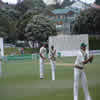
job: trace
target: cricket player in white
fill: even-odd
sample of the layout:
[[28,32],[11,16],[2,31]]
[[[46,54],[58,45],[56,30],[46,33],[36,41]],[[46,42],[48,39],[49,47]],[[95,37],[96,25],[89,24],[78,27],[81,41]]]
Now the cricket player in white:
[[74,100],[78,100],[78,91],[79,83],[79,79],[81,79],[81,81],[83,89],[85,96],[85,100],[92,100],[89,94],[88,89],[87,80],[84,70],[84,65],[88,63],[88,62],[92,62],[93,58],[93,56],[89,56],[91,57],[87,56],[89,55],[86,51],[86,44],[84,43],[82,43],[80,47],[80,51],[77,57],[75,62],[74,73]]
[[2,62],[1,64],[2,59],[1,52],[1,48],[0,50],[0,78],[2,75]]
[[55,50],[53,45],[52,45],[50,50],[49,53],[49,57],[51,65],[52,76],[52,80],[55,80],[55,76],[56,64],[56,48]]
[[44,61],[46,58],[46,49],[44,44],[40,49],[40,79],[43,79],[44,77]]

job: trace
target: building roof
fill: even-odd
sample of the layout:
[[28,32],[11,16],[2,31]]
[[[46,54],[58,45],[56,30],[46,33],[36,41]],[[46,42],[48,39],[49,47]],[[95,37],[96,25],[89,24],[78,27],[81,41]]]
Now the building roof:
[[72,8],[85,9],[89,7],[89,4],[87,4],[81,1],[77,1],[71,5]]
[[70,10],[66,9],[56,9],[52,11],[54,14],[65,14]]

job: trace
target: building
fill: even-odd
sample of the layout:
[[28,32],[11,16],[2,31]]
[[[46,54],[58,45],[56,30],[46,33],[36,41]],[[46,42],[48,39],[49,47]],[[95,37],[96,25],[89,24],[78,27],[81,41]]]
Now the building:
[[67,7],[63,9],[56,9],[52,11],[52,16],[49,16],[53,18],[52,21],[53,22],[56,24],[56,27],[58,31],[63,30],[63,33],[66,34],[71,32],[70,25],[71,23],[80,12],[78,9],[76,9],[69,7]]

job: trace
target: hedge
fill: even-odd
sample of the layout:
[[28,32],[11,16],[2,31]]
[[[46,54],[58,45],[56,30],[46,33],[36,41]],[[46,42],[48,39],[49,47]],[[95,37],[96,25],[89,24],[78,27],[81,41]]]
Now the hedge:
[[[21,55],[20,50],[19,52],[19,48],[4,48],[4,55]],[[24,48],[24,54],[30,54],[35,53],[39,53],[39,49],[26,48]]]

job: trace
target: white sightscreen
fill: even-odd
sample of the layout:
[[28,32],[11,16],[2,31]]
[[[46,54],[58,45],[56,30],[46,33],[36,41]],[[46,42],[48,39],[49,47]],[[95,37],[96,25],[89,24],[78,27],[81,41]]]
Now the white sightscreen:
[[49,37],[49,47],[50,49],[51,45],[54,45],[55,49],[56,47],[57,52],[61,52],[63,56],[76,56],[78,51],[80,50],[80,44],[83,42],[87,44],[87,51],[89,46],[88,43],[88,35],[86,34],[83,35],[63,35],[53,36]]
[[3,38],[0,38],[0,45],[1,51],[1,55],[4,56],[4,49],[3,42]]

